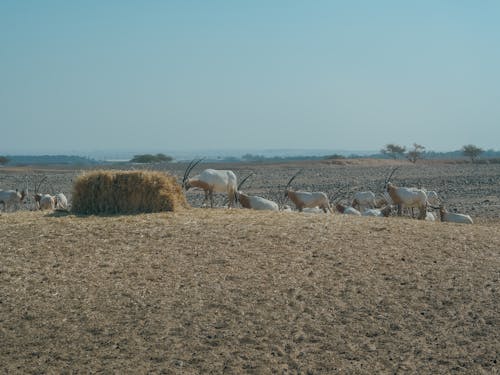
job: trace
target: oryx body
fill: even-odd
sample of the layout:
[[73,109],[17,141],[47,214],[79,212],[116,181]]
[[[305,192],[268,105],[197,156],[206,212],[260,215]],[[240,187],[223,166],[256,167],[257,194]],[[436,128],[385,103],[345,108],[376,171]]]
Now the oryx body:
[[229,170],[224,170],[206,169],[199,174],[189,179],[189,174],[191,171],[201,160],[190,163],[185,173],[182,184],[185,190],[188,190],[193,187],[202,189],[205,193],[204,205],[209,198],[211,207],[213,207],[213,192],[223,193],[227,193],[228,202],[228,207],[234,206],[235,196],[237,189],[237,178],[233,171]]
[[20,192],[16,189],[17,190],[0,190],[0,204],[3,204],[3,210],[5,211],[8,206],[23,203],[25,198],[27,194],[25,190],[24,190]]

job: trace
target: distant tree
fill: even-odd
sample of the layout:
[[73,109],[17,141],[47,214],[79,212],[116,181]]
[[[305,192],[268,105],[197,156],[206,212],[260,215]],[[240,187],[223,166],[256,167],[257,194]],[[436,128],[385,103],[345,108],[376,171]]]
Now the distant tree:
[[425,147],[416,143],[414,143],[412,149],[407,152],[406,156],[408,160],[415,164],[418,160],[423,158],[423,153],[425,149]]
[[146,154],[134,155],[134,156],[130,161],[130,162],[135,163],[147,163],[166,162],[170,162],[174,159],[172,157],[165,155],[161,153],[159,153],[155,155],[150,154]]
[[468,145],[464,145],[461,150],[463,155],[470,158],[471,162],[472,164],[478,156],[484,152],[484,150],[474,145],[470,144]]
[[11,160],[5,156],[0,156],[0,165],[8,164],[7,163]]
[[343,159],[345,159],[345,156],[338,154],[331,154],[333,155],[328,155],[323,158],[326,160]]
[[381,151],[382,154],[390,156],[391,158],[396,159],[400,156],[401,156],[405,153],[406,149],[404,146],[402,146],[395,144],[387,144]]

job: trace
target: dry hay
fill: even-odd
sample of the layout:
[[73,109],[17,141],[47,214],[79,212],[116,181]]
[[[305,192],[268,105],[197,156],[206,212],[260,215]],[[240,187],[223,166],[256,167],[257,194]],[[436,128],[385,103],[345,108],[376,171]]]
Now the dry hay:
[[95,171],[78,176],[73,188],[73,196],[72,209],[75,213],[88,214],[146,213],[166,211],[174,211],[188,206],[181,187],[174,177],[161,172],[147,171]]
[[249,210],[195,209],[165,213],[110,216],[56,216],[34,211],[0,215],[0,362],[7,373],[75,373],[258,374],[396,374],[495,374],[500,349],[499,302],[500,237],[497,223],[482,225],[463,225],[400,219],[257,212]]

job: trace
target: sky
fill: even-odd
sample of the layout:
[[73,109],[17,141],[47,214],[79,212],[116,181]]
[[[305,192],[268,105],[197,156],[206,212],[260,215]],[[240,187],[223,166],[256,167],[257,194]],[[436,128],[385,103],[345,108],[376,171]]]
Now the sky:
[[456,151],[466,144],[474,144],[484,149],[500,149],[500,2],[495,0],[444,0],[260,1],[186,0],[180,1],[74,0],[1,0],[0,5],[0,154],[87,154],[97,151],[155,152],[213,150],[316,149],[364,151],[379,150],[389,143],[407,146],[418,143],[433,151]]

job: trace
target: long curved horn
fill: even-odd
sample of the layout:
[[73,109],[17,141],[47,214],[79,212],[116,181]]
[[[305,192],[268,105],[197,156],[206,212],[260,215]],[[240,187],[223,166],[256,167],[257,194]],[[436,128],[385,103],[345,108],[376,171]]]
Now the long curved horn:
[[392,177],[396,170],[397,170],[401,167],[397,166],[395,167],[393,167],[389,175],[385,180],[385,186],[386,186]]
[[298,174],[302,172],[303,169],[300,169],[299,171],[295,173],[296,174],[292,176],[288,182],[286,186],[286,188],[288,188],[292,182],[297,176]]
[[197,159],[193,159],[189,164],[184,173],[184,174],[182,182],[184,183],[187,179],[190,173],[204,158],[202,158],[195,161]]
[[239,191],[241,187],[246,181],[247,179],[248,181],[248,177],[249,178],[254,174],[253,172],[251,173],[240,182],[237,188],[237,191]]
[[39,181],[38,186],[35,182],[35,194],[39,193],[38,190],[41,186],[43,182],[47,179],[47,176],[45,176]]

